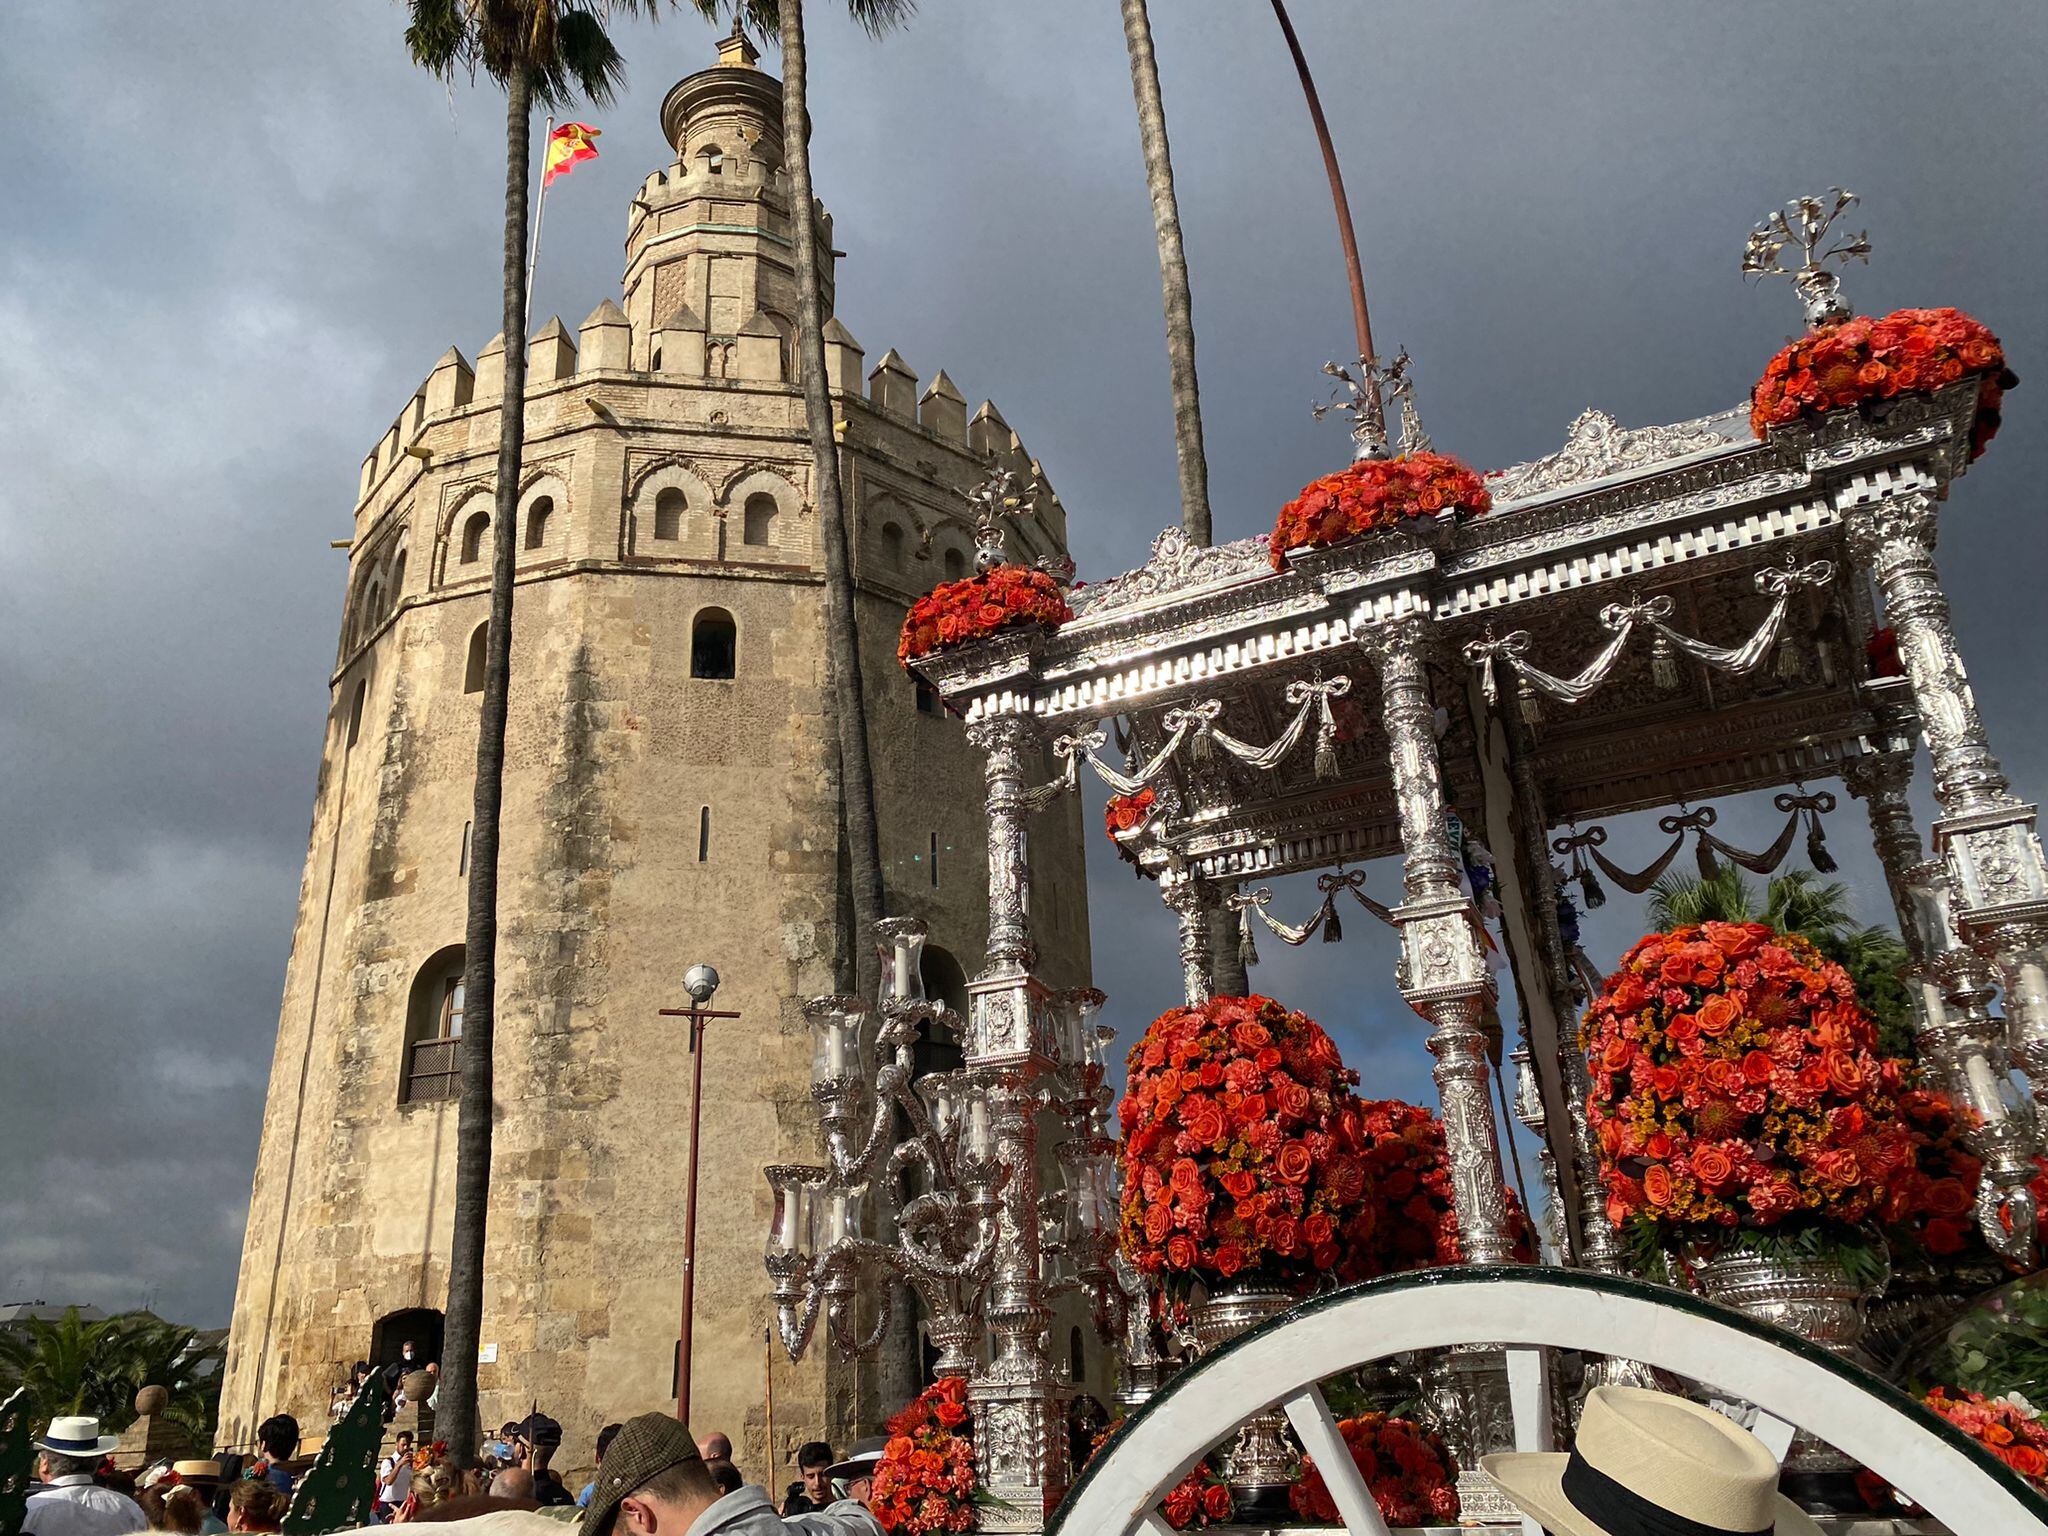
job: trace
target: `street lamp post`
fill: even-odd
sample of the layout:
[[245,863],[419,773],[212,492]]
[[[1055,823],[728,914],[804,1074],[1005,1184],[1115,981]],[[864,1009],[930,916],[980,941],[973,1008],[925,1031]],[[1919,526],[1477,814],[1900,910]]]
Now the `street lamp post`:
[[680,1329],[677,1362],[677,1419],[687,1425],[691,1399],[692,1345],[704,1025],[710,1020],[740,1018],[737,1011],[716,1011],[705,1008],[721,983],[716,969],[700,962],[687,970],[682,984],[691,1001],[688,1008],[659,1010],[660,1016],[685,1018],[689,1021],[689,1048],[692,1059],[692,1077]]

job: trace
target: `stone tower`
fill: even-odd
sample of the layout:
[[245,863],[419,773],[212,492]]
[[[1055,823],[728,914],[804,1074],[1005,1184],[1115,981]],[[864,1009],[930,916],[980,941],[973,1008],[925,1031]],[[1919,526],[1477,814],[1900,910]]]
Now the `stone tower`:
[[[717,1004],[745,1017],[712,1026],[706,1053],[693,1419],[732,1434],[750,1478],[773,1482],[794,1442],[869,1428],[907,1383],[907,1369],[774,1359],[775,1455],[765,1430],[767,1164],[816,1158],[803,999],[835,990],[850,955],[826,684],[819,542],[793,351],[793,244],[780,138],[780,87],[738,37],[662,105],[675,163],[646,181],[630,211],[623,307],[607,299],[572,333],[556,318],[531,338],[502,851],[496,1130],[480,1384],[485,1425],[523,1415],[535,1401],[566,1424],[563,1468],[584,1466],[600,1424],[671,1403],[679,1311],[689,1066],[683,1033],[656,1010],[682,1002],[681,973],[701,959],[725,976]],[[467,851],[504,338],[470,362],[447,351],[361,467],[339,651],[236,1299],[221,1416],[223,1443],[245,1444],[267,1414],[288,1411],[313,1428],[354,1359],[393,1360],[406,1337],[436,1353],[450,1233]],[[958,727],[896,667],[893,641],[908,601],[973,564],[965,494],[993,455],[1035,479],[1039,514],[1013,536],[1013,556],[1062,555],[1065,513],[992,404],[974,414],[943,372],[925,386],[893,350],[864,379],[863,349],[836,318],[827,329],[828,374],[842,435],[890,910],[931,924],[928,983],[960,1008],[986,939],[982,764]],[[1035,828],[1043,969],[1054,983],[1081,985],[1090,969],[1079,812],[1071,797]]]

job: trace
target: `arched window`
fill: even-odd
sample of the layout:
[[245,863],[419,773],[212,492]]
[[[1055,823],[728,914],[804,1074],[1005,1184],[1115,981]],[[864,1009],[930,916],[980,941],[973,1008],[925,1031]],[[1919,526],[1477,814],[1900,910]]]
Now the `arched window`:
[[464,690],[466,694],[482,693],[484,686],[488,625],[488,621],[473,631],[468,644],[465,668]]
[[[402,594],[407,562],[407,552],[401,548],[396,555],[392,567],[390,588],[388,595],[391,604],[394,608]],[[406,531],[402,529],[398,537],[402,541],[406,536]]]
[[890,569],[899,571],[905,564],[906,535],[902,527],[893,521],[883,525],[881,536],[881,546],[883,557]]
[[650,360],[650,371],[658,373],[662,368],[662,348],[657,345],[652,350]]
[[346,745],[351,748],[356,745],[359,739],[362,718],[366,700],[367,679],[358,681],[352,696],[346,734]]
[[675,541],[681,538],[682,521],[687,499],[679,488],[669,487],[660,491],[656,497],[653,537],[661,541]]
[[384,593],[382,583],[373,578],[367,593],[364,608],[364,617],[366,628],[372,628],[381,621],[384,614]]
[[699,152],[698,159],[700,166],[707,174],[716,175],[722,174],[724,165],[724,157],[721,149],[715,145],[707,145]]
[[446,1102],[459,1096],[460,1072],[459,1045],[462,1033],[464,1002],[464,948],[454,944],[435,954],[418,972],[409,996],[401,1090],[401,1103]]
[[915,708],[920,713],[935,715],[940,712],[940,699],[936,690],[927,682],[918,677],[915,681]]
[[707,608],[698,613],[693,623],[691,639],[690,676],[697,679],[731,680],[736,676],[736,626],[733,617],[723,609]]
[[548,526],[553,510],[553,503],[550,497],[544,496],[537,499],[528,510],[525,537],[525,548],[530,551],[545,548]]
[[766,492],[757,492],[748,496],[744,505],[742,530],[744,544],[748,546],[767,546],[773,543],[778,507],[773,495]]
[[413,1369],[424,1369],[427,1364],[440,1362],[444,1330],[443,1313],[427,1308],[411,1308],[390,1313],[378,1319],[373,1326],[367,1360],[378,1369],[404,1360],[404,1344],[413,1344]]
[[479,509],[467,519],[463,528],[460,547],[460,559],[463,564],[475,563],[482,557],[486,541],[490,531],[491,513]]
[[964,554],[956,548],[949,548],[944,551],[942,559],[942,567],[947,580],[956,580],[964,578],[966,571],[966,560]]

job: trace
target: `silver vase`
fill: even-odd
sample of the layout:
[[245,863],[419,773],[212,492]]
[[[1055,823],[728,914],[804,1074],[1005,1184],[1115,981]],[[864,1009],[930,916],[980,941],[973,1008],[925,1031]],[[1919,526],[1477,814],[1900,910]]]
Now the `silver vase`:
[[[1294,1480],[1299,1456],[1291,1442],[1284,1413],[1273,1411],[1252,1416],[1240,1429],[1223,1458],[1222,1473],[1241,1519],[1287,1511],[1287,1491]],[[1188,1330],[1197,1349],[1204,1355],[1293,1306],[1296,1297],[1279,1289],[1248,1283],[1220,1288],[1192,1310]]]
[[[1699,1266],[1698,1278],[1707,1298],[1749,1317],[1784,1329],[1800,1338],[1867,1366],[1874,1364],[1860,1346],[1866,1327],[1865,1306],[1873,1297],[1853,1282],[1841,1264],[1833,1259],[1782,1259],[1738,1251],[1720,1254]],[[1845,1483],[1859,1464],[1803,1430],[1796,1434],[1784,1462],[1789,1484],[1802,1484],[1803,1501],[1831,1503],[1836,1500],[1828,1484]]]

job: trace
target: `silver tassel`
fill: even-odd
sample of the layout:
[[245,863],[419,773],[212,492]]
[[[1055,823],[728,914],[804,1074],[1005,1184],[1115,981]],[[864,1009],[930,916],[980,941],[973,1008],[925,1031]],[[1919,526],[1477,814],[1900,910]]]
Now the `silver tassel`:
[[1342,929],[1334,892],[1324,902],[1323,942],[1328,943],[1340,942],[1342,938]]
[[1249,907],[1239,911],[1239,925],[1238,960],[1240,965],[1247,969],[1260,963],[1255,941],[1253,912]]
[[1323,781],[1333,780],[1339,775],[1334,743],[1335,735],[1333,724],[1325,723],[1319,726],[1314,757],[1314,772],[1317,779]]
[[1699,834],[1695,846],[1696,865],[1701,878],[1709,880],[1714,879],[1719,872],[1719,864],[1704,835]]
[[1796,642],[1790,634],[1780,637],[1775,664],[1775,675],[1782,683],[1797,683],[1804,675],[1804,668]]
[[1197,729],[1190,744],[1190,758],[1194,763],[1207,765],[1213,759],[1213,748],[1207,732]]
[[1581,867],[1576,875],[1588,910],[1598,909],[1605,905],[1606,895],[1590,864]]
[[1838,865],[1826,845],[1824,830],[1817,815],[1809,810],[1806,848],[1809,865],[1818,873],[1829,874],[1838,872]]
[[1526,678],[1519,678],[1518,683],[1518,699],[1521,718],[1525,724],[1534,725],[1541,722],[1541,711],[1539,695]]
[[1655,637],[1652,650],[1652,676],[1656,687],[1667,692],[1679,688],[1680,681],[1675,653],[1668,637],[1660,632]]

